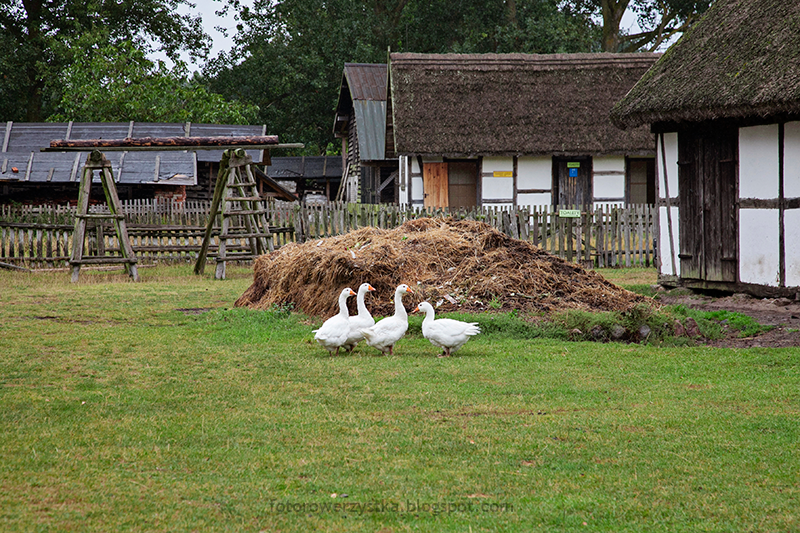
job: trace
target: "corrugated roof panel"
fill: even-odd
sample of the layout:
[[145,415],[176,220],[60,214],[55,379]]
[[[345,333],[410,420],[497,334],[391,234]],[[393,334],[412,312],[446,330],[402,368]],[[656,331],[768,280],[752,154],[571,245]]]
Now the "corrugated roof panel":
[[117,170],[120,166],[112,158],[115,174],[115,179],[122,183],[134,184],[139,183],[151,183],[187,185],[192,185],[196,184],[193,155],[191,152],[173,151],[175,152],[129,152],[125,154],[121,170]]
[[272,164],[267,167],[267,175],[274,179],[294,179],[303,177],[308,178],[340,178],[342,173],[341,156],[310,156],[308,157],[272,157]]
[[[28,180],[32,182],[68,182],[72,172],[76,155],[79,154],[71,153],[69,160],[58,153],[53,153],[33,152],[33,162]],[[76,181],[79,179],[83,161],[85,161],[85,157],[79,159],[79,165],[75,167],[76,173]],[[20,169],[22,173],[25,170]]]
[[347,63],[344,68],[344,72],[349,87],[352,100],[360,100],[385,101],[386,97],[387,75],[387,64],[365,64]]
[[[130,126],[128,122],[102,123],[89,123],[74,123],[71,130],[69,138],[75,140],[98,139],[122,139],[128,137]],[[62,135],[60,139],[66,138]],[[47,144],[49,146],[49,139]]]
[[[3,154],[0,158],[0,180],[13,180],[37,182],[61,182],[78,181],[87,153],[72,153],[68,154],[33,151],[34,152],[16,152]],[[17,168],[19,172],[13,172],[13,168]]]
[[353,101],[358,131],[359,158],[363,161],[370,161],[383,160],[385,152],[386,108],[386,101],[365,101]]
[[[49,147],[51,140],[70,138],[76,140],[97,139],[123,139],[127,137],[166,137],[185,136],[187,126],[182,123],[148,123],[130,122],[101,123],[97,122],[74,122],[71,127],[68,123],[12,123],[5,153],[0,153],[0,180],[25,180],[39,182],[61,182],[78,181],[88,152],[41,152],[42,148]],[[115,180],[124,183],[156,183],[182,185],[194,185],[198,181],[195,172],[195,154],[191,151],[130,151],[126,152],[108,151],[104,155],[111,162]],[[264,130],[264,125],[230,125],[192,124],[190,133],[194,136],[224,136],[261,135]],[[198,160],[220,161],[222,150],[196,152]],[[250,151],[253,158],[260,161],[260,151]],[[2,125],[4,143],[6,139],[7,124]],[[156,158],[159,158],[159,170],[156,178]],[[11,171],[12,166],[19,168],[16,174]],[[31,153],[33,158],[28,172]],[[76,156],[80,162],[75,166]]]
[[7,147],[7,152],[22,152],[38,151],[43,146],[49,146],[50,141],[56,139],[63,139],[67,132],[67,124],[63,123],[13,123],[11,130],[11,135]]
[[178,137],[185,136],[185,124],[181,123],[155,123],[135,122],[131,137],[135,138],[154,137]]

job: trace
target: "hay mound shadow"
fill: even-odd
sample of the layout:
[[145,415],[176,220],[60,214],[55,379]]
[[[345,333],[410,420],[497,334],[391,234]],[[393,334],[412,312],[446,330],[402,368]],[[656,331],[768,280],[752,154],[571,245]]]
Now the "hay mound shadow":
[[[300,244],[292,243],[255,260],[253,283],[236,302],[236,306],[257,309],[293,304],[310,316],[329,317],[338,311],[337,298],[341,289],[348,286],[355,289],[363,282],[371,283],[377,292],[367,298],[367,305],[374,316],[385,316],[394,313],[392,298],[396,286],[401,283],[410,284],[417,294],[405,298],[406,308],[413,308],[418,301],[427,300],[438,306],[438,311],[459,311],[510,310],[551,312],[572,309],[607,311],[626,311],[638,304],[652,301],[608,282],[598,274],[562,260],[525,241],[511,238],[482,222],[435,218],[423,218],[409,221],[394,229],[362,228],[343,235]],[[355,312],[355,298],[350,298],[351,314]]]

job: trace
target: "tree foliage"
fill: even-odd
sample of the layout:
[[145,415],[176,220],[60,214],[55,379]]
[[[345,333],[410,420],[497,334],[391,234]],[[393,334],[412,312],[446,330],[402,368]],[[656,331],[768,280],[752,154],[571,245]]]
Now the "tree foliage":
[[3,75],[0,79],[0,108],[6,120],[38,121],[49,114],[55,102],[60,100],[57,81],[65,68],[87,51],[76,50],[70,45],[79,36],[104,31],[110,45],[128,41],[145,52],[160,50],[176,61],[181,50],[187,51],[194,57],[204,57],[209,50],[208,37],[202,29],[200,17],[177,14],[177,8],[182,4],[192,5],[186,0],[4,0],[0,5],[0,52],[4,52],[1,62]]
[[[602,32],[601,45],[603,51],[618,52],[654,51],[672,39],[688,30],[710,6],[713,0],[565,0],[564,5],[572,8],[577,12],[589,15],[602,17]],[[634,34],[627,34],[620,28],[623,15],[629,9],[635,14],[641,31]]]
[[186,66],[180,61],[169,71],[163,62],[154,63],[146,58],[144,52],[129,41],[106,45],[107,39],[95,39],[91,36],[84,36],[75,41],[75,48],[87,51],[65,70],[59,82],[62,94],[56,113],[47,119],[53,121],[112,121],[181,122],[248,124],[257,121],[258,108],[252,105],[225,101],[221,95],[211,93],[201,83],[189,80]]
[[203,72],[213,90],[233,99],[251,102],[259,105],[261,121],[287,142],[305,142],[309,153],[322,153],[332,138],[333,112],[337,99],[344,63],[383,63],[387,62],[387,51],[435,53],[495,53],[516,52],[539,53],[599,51],[599,28],[587,13],[577,11],[570,6],[559,8],[559,0],[258,0],[251,7],[242,6],[234,0],[229,5],[240,17],[235,50],[211,61]]

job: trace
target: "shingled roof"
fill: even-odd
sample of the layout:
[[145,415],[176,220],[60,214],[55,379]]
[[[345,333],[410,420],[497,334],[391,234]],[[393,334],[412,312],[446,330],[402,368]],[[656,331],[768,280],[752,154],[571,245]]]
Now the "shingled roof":
[[611,108],[657,60],[660,54],[492,54],[472,55],[390,54],[390,118],[387,132],[393,132],[396,154],[433,154],[451,156],[502,155],[594,155],[652,153],[655,143],[647,127],[625,131],[614,127],[609,118]]
[[[77,182],[89,152],[42,152],[54,139],[122,139],[128,137],[212,136],[264,135],[264,125],[224,125],[181,123],[149,123],[132,121],[111,123],[83,122],[53,123],[20,123],[8,122],[0,128],[0,180],[35,182]],[[197,181],[197,162],[219,162],[223,150],[209,151],[172,151],[118,152],[105,154],[111,164],[115,180],[124,184],[196,185]]]
[[800,2],[783,0],[717,0],[702,19],[663,55],[656,64],[612,110],[612,120],[619,126],[628,128],[663,122],[695,122],[719,119],[736,119],[800,114]]

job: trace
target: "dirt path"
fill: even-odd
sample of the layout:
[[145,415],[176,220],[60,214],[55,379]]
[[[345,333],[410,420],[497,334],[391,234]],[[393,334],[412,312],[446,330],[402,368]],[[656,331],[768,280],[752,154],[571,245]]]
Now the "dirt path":
[[708,311],[725,310],[736,312],[753,317],[759,324],[776,326],[771,330],[757,337],[739,338],[736,331],[722,339],[708,342],[712,346],[741,348],[754,347],[800,347],[800,300],[780,298],[776,299],[761,299],[742,294],[720,297],[716,297],[694,294],[684,295],[681,290],[662,293],[658,298],[661,303],[669,305],[683,304],[691,308]]

